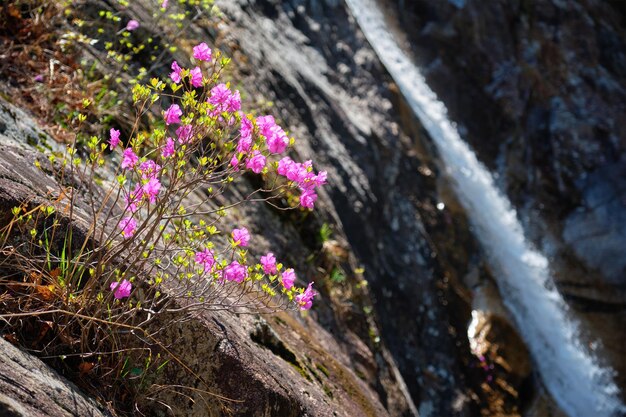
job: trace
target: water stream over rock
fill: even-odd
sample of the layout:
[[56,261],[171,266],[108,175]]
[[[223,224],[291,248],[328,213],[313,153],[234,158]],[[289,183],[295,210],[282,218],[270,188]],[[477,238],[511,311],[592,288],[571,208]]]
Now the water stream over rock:
[[398,85],[401,92],[432,138],[463,206],[487,255],[503,298],[527,344],[546,387],[562,408],[571,416],[615,416],[626,411],[619,399],[619,390],[612,380],[612,370],[599,365],[593,354],[585,349],[578,338],[578,324],[570,315],[566,304],[552,282],[548,260],[526,240],[523,229],[511,204],[495,185],[492,176],[461,137],[455,126],[447,117],[446,108],[427,85],[419,70],[402,50],[388,29],[381,13],[373,0],[346,0],[365,35]]

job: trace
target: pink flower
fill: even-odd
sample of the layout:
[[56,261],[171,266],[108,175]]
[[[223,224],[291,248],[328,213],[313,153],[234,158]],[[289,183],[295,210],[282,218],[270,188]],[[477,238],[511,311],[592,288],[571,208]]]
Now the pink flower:
[[182,111],[178,105],[176,104],[172,104],[166,111],[164,115],[166,125],[172,124],[176,124],[180,123],[180,118],[182,115]]
[[121,165],[121,168],[124,169],[133,168],[137,163],[139,159],[137,155],[134,152],[132,148],[126,148],[123,153],[123,157]]
[[153,204],[155,203],[161,187],[160,181],[156,178],[151,178],[147,183],[143,185],[142,190],[143,196],[148,198],[149,202]]
[[211,270],[215,263],[214,252],[211,250],[205,248],[204,250],[195,253],[195,262],[200,265],[204,267],[204,272],[207,272]]
[[110,148],[113,149],[119,144],[120,140],[120,131],[113,128],[111,128],[110,131],[110,138],[109,140]]
[[246,164],[246,168],[251,170],[256,173],[261,173],[264,167],[265,167],[266,159],[258,150],[255,150],[252,157],[248,159]]
[[180,83],[181,79],[181,72],[182,68],[178,65],[177,61],[173,61],[171,65],[172,73],[170,73],[170,77],[173,82],[177,84]]
[[312,208],[317,198],[317,195],[314,190],[315,188],[326,184],[327,176],[327,171],[320,171],[317,175],[313,173],[312,162],[309,160],[303,163],[296,163],[288,157],[283,157],[278,163],[277,173],[285,177],[291,181],[296,182],[302,191],[300,199],[301,205],[308,208]]
[[238,168],[239,161],[237,157],[237,155],[233,155],[233,156],[230,161],[230,165],[234,168],[235,171],[239,171],[239,166]]
[[247,276],[247,271],[246,267],[238,263],[237,261],[233,261],[224,269],[223,274],[223,278],[229,281],[234,281],[240,283],[244,281]]
[[295,162],[288,157],[283,157],[278,163],[277,173],[283,176],[287,176],[287,172],[291,169],[291,167],[294,163]]
[[268,115],[266,116],[260,116],[256,118],[256,123],[260,131],[264,136],[268,136],[266,133],[270,131],[271,127],[275,125],[275,121],[273,117],[274,116]]
[[179,127],[176,131],[176,135],[178,136],[178,141],[181,143],[186,143],[190,141],[190,140],[193,136],[193,126],[191,125],[184,125]]
[[211,50],[206,43],[203,42],[193,47],[193,57],[198,60],[203,61],[210,61],[211,59]]
[[[313,204],[317,198],[317,196],[315,193],[315,188],[326,184],[327,175],[327,171],[320,171],[316,176],[313,171],[307,169],[305,178],[297,184],[303,192],[304,198],[301,195],[301,204],[306,207],[312,208]],[[304,166],[310,166],[309,161]]]
[[212,88],[210,91],[210,96],[208,102],[216,106],[221,109],[223,107],[225,111],[226,104],[231,96],[231,92],[228,88],[224,83],[220,83]]
[[167,158],[175,154],[175,144],[174,140],[170,137],[168,137],[166,141],[166,143],[162,150],[161,156],[164,158]]
[[133,236],[135,232],[137,227],[137,223],[136,220],[131,217],[127,217],[127,218],[122,219],[119,224],[119,227],[122,231],[122,236],[126,239],[127,239]]
[[201,87],[202,85],[203,79],[202,72],[200,68],[201,67],[196,66],[195,68],[190,71],[191,82],[192,86],[197,87]]
[[166,9],[168,6],[168,0],[163,0],[161,4],[161,8]]
[[311,177],[311,182],[317,187],[324,185],[327,183],[327,172],[325,171],[320,171],[317,175],[312,178]]
[[296,296],[296,301],[300,307],[301,310],[309,310],[312,306],[312,301],[316,294],[312,289],[313,282],[311,282],[303,293]]
[[296,278],[296,274],[292,268],[290,268],[285,270],[282,274],[281,279],[282,285],[283,283],[284,288],[288,290],[293,287],[294,282]]
[[272,252],[270,252],[260,258],[260,262],[262,266],[265,273],[269,275],[273,275],[277,274],[276,258]]
[[270,152],[278,154],[284,152],[286,148],[289,143],[289,140],[284,131],[280,127],[276,125],[272,130],[270,136],[266,136],[268,148]]
[[303,190],[300,196],[300,205],[306,208],[312,209],[314,208],[314,204],[317,199],[317,195],[314,190],[308,189],[304,189],[306,190]]
[[243,136],[239,139],[236,150],[241,153],[245,153],[249,151],[252,145],[252,137],[243,137]]
[[303,163],[296,163],[288,157],[284,157],[278,162],[277,173],[285,177],[289,180],[297,183],[302,192],[300,198],[300,205],[309,209],[313,209],[318,196],[315,191],[315,188],[326,184],[327,178],[327,171],[321,171],[316,175],[313,170],[312,165],[312,161],[309,160]]
[[231,112],[235,112],[240,110],[241,108],[241,101],[240,94],[238,90],[235,91],[235,92],[230,95],[226,101],[226,111]]
[[39,74],[34,77],[34,81],[42,83],[44,81],[44,77],[43,74]]
[[243,114],[241,120],[240,135],[240,139],[244,139],[252,141],[252,139],[253,123],[244,115]]
[[283,153],[289,143],[289,141],[283,129],[275,123],[273,116],[261,116],[256,118],[256,123],[259,128],[260,133],[265,137],[270,152],[275,153]]
[[139,169],[142,179],[156,178],[161,170],[161,166],[152,160],[147,160],[139,165]]
[[237,245],[244,247],[248,246],[250,238],[250,235],[248,231],[245,227],[240,228],[242,229],[234,229],[231,234],[234,242]]
[[126,28],[127,31],[132,31],[138,28],[139,26],[139,22],[135,20],[131,20],[127,23]]
[[134,214],[138,209],[139,204],[141,203],[142,195],[142,188],[140,184],[136,184],[134,190],[127,195],[124,196],[124,199],[127,206],[126,210]]
[[[293,161],[287,165],[285,171],[285,176],[290,180],[298,183],[299,184],[304,181],[308,173],[305,166],[303,164],[294,162]],[[280,169],[280,164],[279,167]]]
[[124,298],[129,297],[132,290],[132,284],[128,280],[124,279],[120,282],[112,282],[110,285],[110,290],[114,292],[114,296],[116,299],[120,299]]

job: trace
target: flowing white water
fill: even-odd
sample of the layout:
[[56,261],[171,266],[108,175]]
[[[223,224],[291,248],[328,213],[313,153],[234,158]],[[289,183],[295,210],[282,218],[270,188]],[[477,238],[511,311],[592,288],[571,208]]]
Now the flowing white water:
[[569,316],[567,307],[559,293],[553,287],[547,259],[527,241],[515,211],[508,200],[497,188],[490,173],[460,136],[454,125],[447,117],[447,109],[427,85],[419,70],[399,46],[386,24],[383,15],[374,0],[345,0],[366,37],[397,84],[411,107],[429,133],[437,148],[458,196],[476,230],[475,234],[485,249],[503,298],[526,342],[545,385],[562,409],[571,417],[608,417],[623,416],[626,410],[619,398],[619,390],[613,381],[611,369],[599,367],[595,358],[579,343],[576,322]]

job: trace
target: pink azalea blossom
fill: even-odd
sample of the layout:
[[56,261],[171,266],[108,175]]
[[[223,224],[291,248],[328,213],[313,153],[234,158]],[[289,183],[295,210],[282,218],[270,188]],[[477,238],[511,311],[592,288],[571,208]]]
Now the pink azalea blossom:
[[204,267],[204,272],[208,272],[212,269],[215,264],[215,259],[213,251],[206,248],[202,251],[196,252],[194,259],[196,263]]
[[290,268],[285,270],[282,274],[281,279],[282,285],[283,283],[284,288],[288,290],[293,287],[294,282],[296,278],[296,274],[292,268]]
[[142,179],[146,179],[157,178],[159,173],[162,167],[152,160],[147,160],[139,165],[139,170],[141,174]]
[[278,163],[277,173],[283,176],[287,176],[287,172],[289,171],[291,166],[294,162],[291,158],[287,157],[283,157]]
[[246,267],[240,264],[236,261],[234,261],[225,268],[224,267],[223,276],[224,280],[233,281],[239,283],[243,282],[247,276],[247,271]]
[[113,128],[111,128],[110,131],[110,138],[109,140],[110,148],[113,149],[119,144],[120,140],[120,131]]
[[168,0],[163,0],[161,4],[161,8],[166,9],[168,6]]
[[126,28],[126,30],[129,31],[133,31],[139,27],[139,22],[135,20],[131,20],[127,23]]
[[269,116],[261,116],[256,118],[256,123],[259,128],[260,133],[266,138],[266,142],[270,151],[270,152],[278,154],[284,152],[289,142],[289,140],[284,131],[280,126],[276,124],[274,118],[268,115]]
[[182,115],[182,111],[179,106],[180,105],[174,104],[173,104],[165,111],[164,118],[167,126],[168,125],[173,124],[177,124],[181,122],[180,118]]
[[245,153],[249,151],[252,145],[252,137],[243,137],[243,136],[239,139],[236,150],[241,153]]
[[[284,167],[284,175],[290,180],[295,182],[299,184],[303,182],[306,178],[308,173],[305,166],[302,164],[291,161],[286,163],[288,164]],[[279,170],[280,168],[280,160],[279,163]]]
[[124,196],[124,199],[127,206],[126,210],[134,214],[138,209],[142,199],[143,193],[141,184],[136,184],[134,190],[127,195]]
[[171,65],[172,73],[170,73],[170,78],[173,82],[177,84],[181,81],[182,77],[181,76],[181,72],[182,68],[178,65],[177,61],[173,61]]
[[131,217],[127,217],[127,218],[122,219],[119,224],[119,227],[122,231],[122,236],[126,239],[132,237],[135,233],[137,227],[137,223],[136,220]]
[[187,143],[192,139],[193,135],[193,126],[191,125],[184,125],[179,127],[176,131],[176,135],[178,136],[178,141],[181,143]]
[[230,161],[230,165],[234,168],[235,171],[239,171],[239,161],[237,157],[237,155],[233,155],[233,156]]
[[120,282],[112,282],[110,285],[110,290],[114,292],[114,296],[116,299],[120,299],[124,298],[129,297],[132,290],[132,285],[130,281],[124,279]]
[[162,150],[161,155],[163,158],[167,158],[175,154],[175,144],[174,140],[170,137],[166,138],[166,143]]
[[123,157],[122,161],[121,166],[122,169],[126,169],[133,168],[137,163],[139,159],[137,155],[134,153],[133,149],[129,147],[129,148],[125,149],[123,153]]
[[201,68],[197,66],[195,68],[190,71],[191,82],[192,86],[197,87],[201,87],[203,82],[203,78]]
[[252,137],[253,125],[252,121],[248,119],[245,115],[242,115],[241,121],[240,132],[240,138],[252,141]]
[[299,306],[301,310],[309,310],[312,306],[312,301],[317,293],[312,289],[313,282],[311,282],[303,293],[296,295],[295,299]]
[[266,159],[258,150],[255,150],[252,157],[248,159],[246,164],[246,168],[251,170],[256,173],[261,173],[264,167],[265,167]]
[[308,189],[304,189],[306,190],[303,190],[300,196],[300,205],[306,208],[312,209],[314,208],[314,204],[317,199],[317,195],[314,190]]
[[312,208],[318,196],[315,192],[315,188],[326,184],[327,176],[327,171],[321,171],[316,175],[313,171],[312,166],[312,162],[309,160],[304,163],[296,163],[288,157],[283,157],[278,163],[277,173],[298,184],[302,192],[300,199],[300,203],[303,207]]
[[[214,117],[220,116],[220,121],[224,121],[221,118],[221,113],[226,112],[238,112],[241,108],[241,102],[240,95],[237,90],[233,94],[223,82],[211,88],[210,95],[207,101],[215,107],[207,113]],[[228,119],[227,124],[230,125],[234,124],[236,120],[233,116]]]
[[43,74],[39,74],[34,77],[34,81],[42,83],[44,81],[44,77]]
[[206,43],[203,42],[193,47],[193,57],[198,60],[203,61],[210,61],[211,59],[211,50]]
[[260,116],[255,119],[257,120],[255,120],[260,132],[265,136],[267,136],[266,133],[270,131],[271,127],[275,125],[275,121],[273,117],[274,116],[268,115],[264,116]]
[[242,229],[234,229],[231,234],[234,242],[237,245],[244,247],[248,246],[250,238],[250,235],[248,231],[245,227],[240,228]]
[[241,101],[240,94],[238,90],[234,90],[236,91],[230,95],[227,99],[225,105],[226,103],[226,111],[231,112],[235,112],[240,110],[241,108]]
[[272,252],[270,252],[260,258],[260,262],[262,266],[265,273],[269,275],[273,275],[277,274],[276,258]]
[[312,178],[311,177],[311,182],[315,185],[313,186],[319,187],[326,184],[327,182],[327,172],[325,171],[320,171],[317,175]]
[[151,178],[147,183],[143,185],[142,190],[143,196],[147,198],[150,203],[154,204],[159,193],[161,186],[160,181],[156,178]]
[[210,91],[210,96],[208,102],[220,108],[223,107],[225,108],[226,104],[231,96],[231,92],[228,88],[225,83],[220,83],[212,88]]
[[289,142],[288,138],[284,131],[277,125],[272,129],[270,137],[266,137],[266,142],[271,153],[279,154],[285,151]]

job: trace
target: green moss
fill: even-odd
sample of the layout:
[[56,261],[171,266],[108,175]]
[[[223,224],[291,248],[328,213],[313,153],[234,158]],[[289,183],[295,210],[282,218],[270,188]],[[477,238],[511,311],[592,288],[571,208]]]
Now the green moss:
[[326,395],[331,399],[335,398],[334,397],[333,393],[330,387],[324,384],[323,383],[322,387]]
[[288,362],[293,368],[297,370],[300,374],[301,375],[310,382],[314,382],[313,381],[310,375],[306,372],[304,368],[300,366],[299,365],[297,362]]
[[329,377],[329,373],[326,367],[325,367],[321,364],[315,364],[316,368],[324,374],[327,378]]

